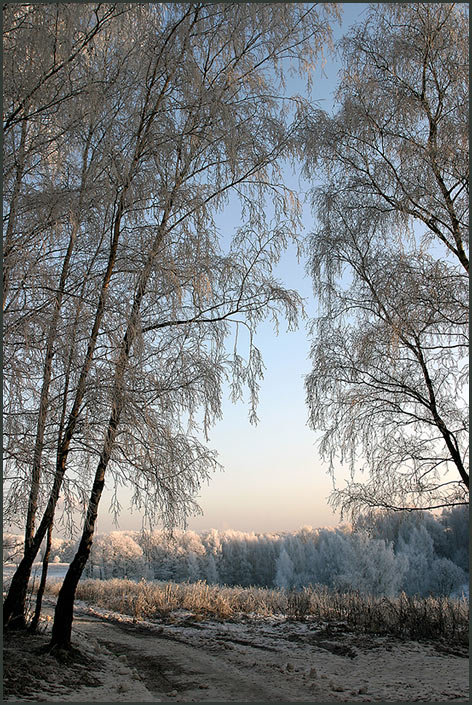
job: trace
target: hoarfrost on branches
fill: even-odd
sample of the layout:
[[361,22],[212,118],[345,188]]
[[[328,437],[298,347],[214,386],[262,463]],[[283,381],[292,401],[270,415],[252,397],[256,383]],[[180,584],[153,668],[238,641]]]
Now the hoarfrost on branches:
[[310,245],[310,269],[320,304],[320,314],[313,326],[312,369],[306,384],[311,427],[323,432],[320,448],[335,477],[336,462],[346,463],[352,473],[345,488],[338,485],[332,496],[333,504],[354,517],[371,506],[398,509],[438,508],[468,503],[468,411],[466,395],[468,372],[468,107],[467,12],[464,5],[419,3],[411,4],[383,4],[370,8],[368,19],[348,35],[342,42],[344,67],[337,95],[339,110],[333,117],[314,109],[300,135],[307,152],[306,175],[322,175],[323,184],[312,192],[317,221]]

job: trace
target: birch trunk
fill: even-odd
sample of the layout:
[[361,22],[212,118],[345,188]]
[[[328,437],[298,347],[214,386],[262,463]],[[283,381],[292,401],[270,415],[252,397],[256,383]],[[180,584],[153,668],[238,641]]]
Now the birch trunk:
[[115,377],[112,400],[112,407],[100,460],[97,467],[81,539],[78,549],[64,579],[58,598],[56,606],[50,646],[54,648],[70,648],[73,617],[73,611],[76,589],[90,554],[99,505],[105,482],[105,474],[113,449],[123,407],[123,395],[124,379],[130,354],[136,335],[141,305],[159,246],[165,234],[165,228],[172,205],[171,199],[162,220],[145,266],[139,280],[127,328],[122,343],[115,369]]

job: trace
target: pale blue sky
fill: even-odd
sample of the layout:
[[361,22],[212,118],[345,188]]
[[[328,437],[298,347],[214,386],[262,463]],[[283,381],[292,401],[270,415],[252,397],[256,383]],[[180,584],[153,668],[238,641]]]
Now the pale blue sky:
[[[262,353],[266,370],[261,386],[258,410],[259,424],[255,427],[249,423],[247,403],[231,404],[227,396],[224,405],[224,418],[211,429],[209,446],[218,452],[218,459],[225,471],[215,473],[208,485],[202,487],[198,500],[204,515],[189,518],[188,528],[198,531],[214,528],[261,532],[268,531],[293,531],[306,524],[316,527],[338,525],[339,518],[326,503],[332,486],[326,465],[321,464],[316,446],[317,435],[307,427],[307,409],[305,401],[304,378],[310,369],[309,352],[310,343],[305,325],[303,321],[296,332],[286,332],[286,326],[282,323],[277,337],[270,323],[261,325],[255,342]],[[305,299],[309,319],[316,315],[316,303],[309,278],[305,274],[305,263],[297,261],[293,246],[284,254],[275,274],[287,288],[297,289]],[[332,94],[336,86],[339,63],[331,56],[327,56],[323,72],[320,65],[316,70],[313,82],[312,97],[323,109],[330,110],[332,106]],[[334,27],[334,40],[343,35],[350,25],[365,16],[364,12],[370,3],[342,3],[343,15],[342,28]],[[129,501],[124,489],[119,496],[123,509],[119,522],[119,529],[140,529],[143,521],[138,513],[130,514],[127,509]],[[115,529],[109,509],[110,493],[103,497],[98,524],[98,532]],[[306,234],[312,228],[312,215],[306,203],[303,219]],[[296,187],[298,174],[287,175],[291,187]],[[298,81],[296,88],[287,84],[287,92],[302,90]]]

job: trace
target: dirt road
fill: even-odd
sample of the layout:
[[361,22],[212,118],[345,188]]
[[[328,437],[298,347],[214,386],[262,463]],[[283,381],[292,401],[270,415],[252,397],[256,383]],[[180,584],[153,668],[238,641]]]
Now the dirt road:
[[263,702],[267,701],[304,702],[365,702],[382,700],[430,702],[435,701],[466,702],[468,695],[468,660],[463,655],[440,652],[433,645],[398,641],[352,633],[331,627],[286,621],[200,622],[186,614],[176,615],[174,624],[146,625],[115,615],[99,615],[95,609],[85,607],[78,610],[74,622],[75,643],[87,657],[84,682],[76,674],[73,689],[52,683],[54,672],[48,655],[50,671],[37,691],[23,700],[129,702],[183,701],[188,702]]

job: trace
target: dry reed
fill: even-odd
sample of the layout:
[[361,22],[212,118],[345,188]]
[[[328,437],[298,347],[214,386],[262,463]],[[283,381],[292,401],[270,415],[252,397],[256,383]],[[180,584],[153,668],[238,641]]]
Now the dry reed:
[[[78,584],[77,599],[139,619],[153,620],[169,618],[176,610],[187,610],[198,619],[208,618],[226,620],[252,616],[274,617],[281,616],[291,619],[343,623],[349,627],[372,633],[393,635],[411,639],[426,638],[441,638],[458,643],[467,643],[469,611],[468,600],[443,597],[411,597],[403,593],[396,598],[374,597],[356,592],[342,593],[330,590],[323,586],[309,586],[300,591],[251,587],[246,588],[210,585],[203,581],[192,583],[134,582],[126,579],[96,580],[89,579]],[[57,594],[61,583],[52,583],[47,587],[50,593]]]

